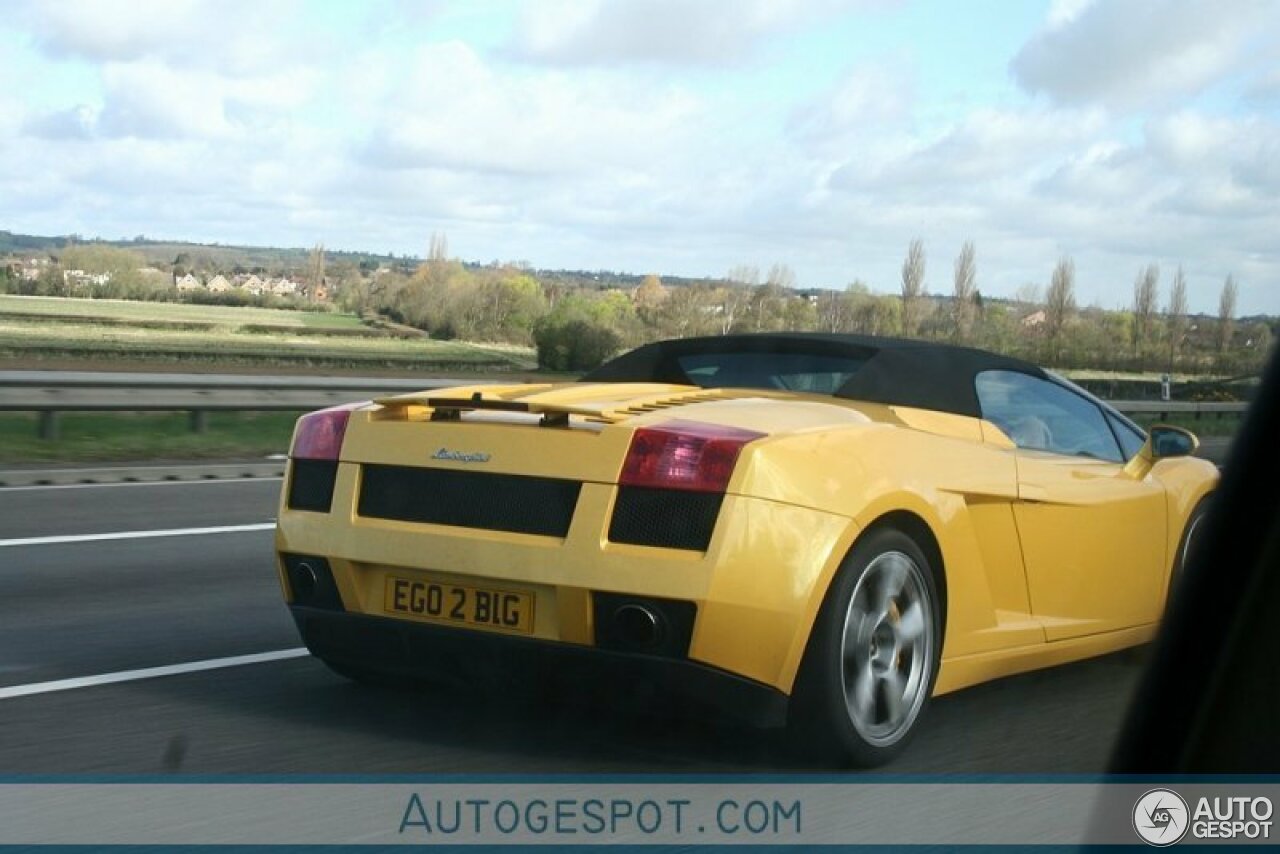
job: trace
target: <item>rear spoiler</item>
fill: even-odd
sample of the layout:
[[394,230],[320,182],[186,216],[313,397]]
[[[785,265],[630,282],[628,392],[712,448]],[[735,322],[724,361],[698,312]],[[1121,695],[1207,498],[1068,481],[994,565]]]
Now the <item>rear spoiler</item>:
[[567,426],[570,416],[579,416],[590,422],[605,424],[614,423],[639,414],[699,402],[741,396],[764,396],[760,392],[740,390],[706,389],[674,394],[670,391],[633,397],[623,403],[611,400],[611,405],[589,402],[578,404],[555,397],[554,393],[542,394],[548,387],[523,385],[457,389],[451,395],[433,396],[425,394],[413,394],[375,399],[373,403],[394,410],[419,407],[431,410],[430,421],[457,421],[465,411],[488,411],[522,413],[542,415],[542,426]]

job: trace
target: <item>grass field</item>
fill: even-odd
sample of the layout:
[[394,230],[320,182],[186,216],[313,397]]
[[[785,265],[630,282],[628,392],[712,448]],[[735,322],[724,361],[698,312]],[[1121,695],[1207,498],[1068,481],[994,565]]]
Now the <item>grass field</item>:
[[262,308],[96,299],[92,300],[55,297],[39,297],[0,295],[0,315],[20,313],[57,318],[103,318],[115,320],[146,322],[150,321],[179,322],[234,328],[255,324],[304,328],[359,328],[364,325],[355,315],[332,312],[315,312]]
[[64,368],[112,369],[130,363],[160,368],[170,365],[193,369],[277,368],[286,373],[313,369],[422,372],[441,371],[523,371],[535,368],[534,352],[528,348],[396,337],[363,324],[359,318],[348,314],[182,304],[30,297],[0,296],[0,358],[34,368],[45,362]]
[[65,413],[60,418],[60,439],[48,441],[37,438],[35,414],[0,414],[0,464],[35,464],[48,462],[215,459],[248,458],[286,452],[298,413],[216,413],[208,413],[208,431],[201,434],[189,432],[187,413]]

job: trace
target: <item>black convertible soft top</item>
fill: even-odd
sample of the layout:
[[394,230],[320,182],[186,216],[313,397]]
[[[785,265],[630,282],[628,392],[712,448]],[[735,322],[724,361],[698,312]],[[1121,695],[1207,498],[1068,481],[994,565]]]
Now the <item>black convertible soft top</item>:
[[974,383],[978,373],[991,370],[1013,371],[1052,380],[1041,368],[1021,360],[973,348],[923,341],[863,335],[783,332],[733,335],[668,340],[645,345],[607,362],[581,378],[586,382],[662,382],[698,385],[681,367],[681,359],[700,354],[750,353],[847,357],[859,359],[863,363],[833,395],[837,397],[941,411],[976,417],[982,417]]

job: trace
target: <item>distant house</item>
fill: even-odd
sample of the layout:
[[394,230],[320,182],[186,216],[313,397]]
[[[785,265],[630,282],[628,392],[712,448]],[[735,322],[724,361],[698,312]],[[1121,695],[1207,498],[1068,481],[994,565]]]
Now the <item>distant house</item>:
[[20,277],[26,281],[34,281],[39,278],[43,271],[48,268],[50,262],[48,258],[42,257],[30,258],[22,262],[19,273]]
[[272,293],[283,296],[296,294],[299,288],[298,284],[287,277],[282,276],[281,278],[270,282],[270,289]]
[[269,281],[252,274],[239,286],[248,293],[255,296],[260,296],[270,289]]
[[111,273],[99,273],[95,274],[86,272],[78,269],[63,270],[63,276],[64,284],[71,285],[105,285],[111,280]]
[[1046,312],[1043,310],[1038,310],[1021,319],[1020,323],[1023,328],[1028,329],[1033,329],[1038,328],[1046,322]]
[[179,292],[190,292],[204,289],[203,285],[198,278],[188,273],[177,279],[175,283],[176,287]]
[[210,293],[225,293],[231,289],[231,284],[223,275],[218,274],[208,281],[206,286]]

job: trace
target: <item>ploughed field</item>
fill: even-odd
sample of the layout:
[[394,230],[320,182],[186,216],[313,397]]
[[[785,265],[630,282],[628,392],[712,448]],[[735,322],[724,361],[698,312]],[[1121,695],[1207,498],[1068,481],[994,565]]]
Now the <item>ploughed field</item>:
[[531,349],[508,345],[437,341],[405,329],[343,313],[243,307],[0,295],[0,358],[11,366],[65,368],[79,362],[85,368],[131,362],[151,366],[170,364],[184,367],[255,368],[430,372],[472,370],[501,372],[532,369],[536,363]]

